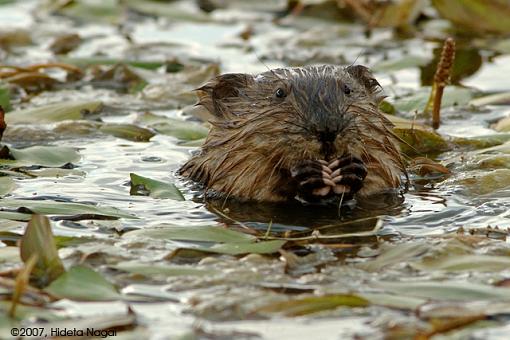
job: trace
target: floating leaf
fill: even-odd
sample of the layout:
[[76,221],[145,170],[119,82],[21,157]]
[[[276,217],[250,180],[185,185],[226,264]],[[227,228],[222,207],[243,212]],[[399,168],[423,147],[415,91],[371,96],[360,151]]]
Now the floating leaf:
[[457,183],[464,185],[470,193],[478,195],[482,195],[490,193],[510,187],[510,169],[496,169],[487,171],[477,173],[466,178],[459,179]]
[[204,138],[208,135],[209,129],[200,124],[181,120],[148,113],[143,113],[137,117],[137,122],[145,124],[157,131],[159,133],[172,136],[184,140],[195,140]]
[[373,71],[378,72],[387,72],[396,71],[408,68],[415,68],[421,66],[426,65],[429,59],[418,56],[408,55],[401,58],[391,59],[382,61],[375,64],[372,68]]
[[135,60],[117,59],[113,59],[101,57],[86,57],[82,58],[68,57],[63,57],[58,60],[64,63],[71,64],[80,67],[84,68],[93,65],[110,65],[123,64],[139,68],[151,70],[155,70],[167,64],[167,62],[163,61],[151,61]]
[[20,252],[22,260],[27,263],[34,255],[37,261],[32,272],[32,277],[38,282],[40,286],[45,286],[60,276],[65,271],[62,262],[59,257],[58,252],[53,237],[51,226],[47,217],[35,214],[28,223],[21,241]]
[[208,276],[213,275],[217,273],[217,271],[213,270],[200,269],[191,267],[181,266],[172,266],[160,264],[156,264],[144,263],[136,261],[127,261],[118,263],[112,267],[120,270],[136,274],[147,276],[162,276],[166,277],[173,276]]
[[370,293],[361,293],[359,296],[368,300],[370,304],[389,307],[392,308],[414,310],[425,303],[427,299],[417,298],[415,297],[403,296],[399,294]]
[[244,243],[246,242],[238,243],[223,243],[215,244],[211,246],[195,245],[190,245],[182,246],[179,248],[197,250],[205,252],[233,255],[239,255],[252,253],[257,254],[270,254],[278,252],[281,248],[286,242],[282,240],[274,240],[270,241],[266,241],[254,243]]
[[136,195],[138,190],[140,186],[143,187],[143,190],[148,192],[148,196],[155,198],[160,198],[162,199],[167,198],[176,200],[181,201],[185,200],[183,195],[175,185],[171,183],[167,183],[155,180],[137,175],[133,173],[130,173],[131,183],[131,194]]
[[82,244],[92,242],[97,242],[97,238],[91,237],[83,237],[63,236],[55,236],[54,238],[56,246],[58,249]]
[[386,266],[404,262],[417,256],[426,253],[431,248],[430,245],[425,242],[407,242],[409,243],[393,244],[383,244],[381,247],[381,254],[376,259],[358,264],[357,266],[362,269],[369,271],[378,271],[384,269]]
[[471,146],[478,149],[492,147],[497,146],[510,141],[510,133],[494,133],[494,134],[478,136],[474,137],[466,138],[462,138],[458,137],[452,138],[452,142],[458,145],[464,146],[465,145]]
[[16,212],[4,211],[0,211],[0,219],[6,219],[18,221],[28,221],[31,219],[32,215],[30,214],[20,213]]
[[506,0],[459,0],[455,1],[447,0],[432,0],[432,3],[441,15],[455,24],[476,32],[485,31],[497,33],[510,33],[510,20],[507,19],[510,17],[510,3]]
[[134,93],[141,91],[147,84],[147,82],[127,65],[123,64],[117,64],[104,70],[100,68],[98,68],[90,82],[94,87],[108,88],[116,90],[118,91]]
[[202,12],[197,10],[192,10],[191,7],[183,6],[179,2],[172,3],[150,0],[144,0],[142,3],[138,0],[124,0],[124,4],[130,8],[138,12],[161,17],[165,17],[172,20],[172,22],[178,21],[193,22],[203,22],[208,21],[211,19]]
[[45,289],[49,293],[60,298],[64,298],[81,301],[102,301],[119,300],[121,297],[114,285],[105,279],[100,274],[89,268],[82,266],[74,266],[67,272],[61,276]]
[[0,264],[4,266],[9,265],[13,265],[13,264],[17,265],[20,264],[20,252],[18,247],[6,246],[0,248]]
[[56,54],[66,54],[78,47],[82,43],[82,39],[79,34],[73,33],[66,34],[60,35],[54,38],[49,48],[52,52]]
[[395,126],[394,130],[397,136],[401,138],[403,142],[401,144],[401,149],[403,153],[409,156],[419,154],[437,153],[448,149],[448,144],[443,138],[429,127],[417,122],[400,117],[391,115],[385,115],[385,117],[391,121]]
[[342,295],[329,295],[314,297],[316,296],[280,302],[270,304],[257,309],[256,313],[275,313],[282,314],[286,316],[299,316],[334,309],[342,306],[349,307],[365,307],[369,305],[369,301],[357,295]]
[[0,106],[7,112],[11,110],[10,96],[10,92],[8,88],[0,85]]
[[510,105],[510,92],[504,92],[502,93],[492,94],[480,97],[473,99],[469,102],[469,105],[477,106],[492,105]]
[[510,132],[510,117],[506,117],[497,122],[493,127],[496,131],[503,132]]
[[0,159],[0,165],[7,165],[12,167],[16,167],[36,165],[50,167],[60,167],[70,163],[76,162],[80,160],[80,155],[74,148],[54,146],[34,146],[22,149],[19,149],[8,147],[9,154],[15,160],[9,159]]
[[99,111],[102,105],[102,101],[67,101],[54,104],[45,105],[40,107],[30,108],[9,112],[6,116],[6,120],[7,124],[28,123],[50,123],[65,120],[76,120],[83,119],[85,115]]
[[[142,229],[126,233],[124,236],[137,238],[146,237],[154,238],[160,240],[183,241],[179,243],[179,248],[197,250],[203,252],[208,252],[235,255],[250,253],[254,253],[267,254],[276,252],[287,242],[283,240],[277,240],[261,242],[256,242],[257,238],[254,236],[224,228],[206,226],[193,228],[168,225],[163,225],[158,228]],[[195,242],[208,242],[199,244]]]
[[92,0],[81,0],[76,2],[72,2],[64,6],[60,5],[60,7],[56,9],[56,12],[62,15],[68,16],[85,22],[89,22],[118,23],[123,12],[123,7],[115,0],[104,0],[100,1]]
[[0,176],[0,196],[4,196],[12,191],[16,186],[15,182],[14,181],[11,177],[6,176],[2,176],[1,178]]
[[146,228],[128,232],[123,236],[138,237],[148,237],[163,240],[174,240],[189,241],[208,242],[231,243],[251,243],[256,241],[256,237],[251,235],[239,232],[225,228],[208,226],[194,227],[187,227],[168,225],[161,225],[161,227],[155,228]]
[[443,301],[462,301],[485,300],[510,300],[510,290],[506,288],[501,288],[487,285],[471,283],[467,281],[422,281],[400,282],[388,282],[380,281],[373,286],[401,295],[418,297]]
[[432,270],[455,271],[474,271],[478,272],[493,271],[501,271],[510,268],[510,257],[506,256],[480,255],[478,254],[450,254],[431,260],[426,259],[420,262],[412,263],[412,267],[422,270]]
[[80,170],[76,169],[54,168],[41,168],[39,169],[30,170],[28,169],[18,169],[19,173],[27,174],[32,177],[53,177],[58,178],[67,176],[86,177],[87,172]]
[[[431,86],[426,86],[417,91],[413,92],[411,95],[400,98],[394,100],[393,104],[398,111],[403,112],[413,112],[415,111],[422,112],[427,104],[431,90]],[[460,106],[467,105],[474,96],[474,92],[472,89],[454,86],[447,86],[444,91],[443,99],[440,106],[443,108],[454,106]]]
[[100,126],[99,131],[106,134],[109,134],[116,137],[138,142],[148,142],[155,134],[150,130],[131,124],[121,124],[105,123]]
[[[13,323],[9,328],[9,335],[12,327],[19,327],[19,324],[16,324],[15,321],[25,319],[31,319],[49,320],[47,321],[55,320],[59,320],[64,318],[59,310],[57,311],[46,306],[42,307],[38,307],[26,305],[19,305],[16,309],[16,319],[9,318]],[[0,339],[8,339],[13,337],[11,336],[2,336],[5,334],[4,329],[6,320],[1,318],[8,315],[7,312],[11,305],[10,301],[0,301]]]
[[131,215],[116,208],[110,207],[104,207],[78,203],[62,202],[34,200],[1,199],[0,202],[0,207],[13,209],[25,208],[34,213],[52,215],[80,215],[82,214],[123,218],[133,219],[138,217]]

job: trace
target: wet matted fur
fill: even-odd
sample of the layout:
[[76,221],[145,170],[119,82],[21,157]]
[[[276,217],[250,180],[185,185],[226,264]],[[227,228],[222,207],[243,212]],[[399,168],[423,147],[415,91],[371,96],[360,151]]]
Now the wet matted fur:
[[[305,161],[320,161],[331,162],[347,155],[362,162],[366,170],[359,189],[350,196],[363,197],[400,186],[402,177],[406,174],[392,124],[377,108],[382,98],[381,88],[367,67],[357,65],[346,67],[323,65],[294,68],[274,69],[255,76],[237,73],[218,76],[198,89],[199,104],[205,107],[214,117],[211,130],[200,152],[183,165],[179,171],[181,175],[201,184],[205,190],[220,193],[225,197],[247,200],[278,202],[292,200],[299,196],[300,184],[293,174],[293,170]],[[333,191],[328,196],[336,195]]]

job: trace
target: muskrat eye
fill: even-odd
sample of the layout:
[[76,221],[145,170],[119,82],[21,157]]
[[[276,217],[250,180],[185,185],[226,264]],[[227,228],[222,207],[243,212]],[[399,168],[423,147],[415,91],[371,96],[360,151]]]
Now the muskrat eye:
[[343,87],[344,94],[348,95],[350,94],[352,90],[351,89],[348,85],[344,85],[344,89]]
[[286,93],[282,88],[278,88],[275,93],[275,96],[278,98],[285,98],[287,94]]

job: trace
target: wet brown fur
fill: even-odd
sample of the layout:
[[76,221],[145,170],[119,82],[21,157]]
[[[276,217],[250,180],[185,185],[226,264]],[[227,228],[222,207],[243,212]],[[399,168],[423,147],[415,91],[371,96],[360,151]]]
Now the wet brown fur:
[[[202,184],[207,189],[235,199],[275,202],[292,200],[296,195],[296,185],[291,178],[290,169],[305,160],[323,160],[330,161],[347,154],[361,159],[369,171],[361,189],[355,196],[361,197],[398,187],[405,172],[397,140],[394,136],[392,123],[377,109],[382,98],[380,86],[365,66],[344,67],[325,65],[298,68],[286,68],[271,70],[256,76],[245,74],[227,74],[214,78],[198,90],[199,104],[205,107],[214,117],[211,130],[200,152],[183,165],[179,171],[181,175]],[[318,137],[321,131],[330,131],[335,134],[333,143],[325,143]],[[281,99],[275,94],[278,88],[283,89],[287,96]]]

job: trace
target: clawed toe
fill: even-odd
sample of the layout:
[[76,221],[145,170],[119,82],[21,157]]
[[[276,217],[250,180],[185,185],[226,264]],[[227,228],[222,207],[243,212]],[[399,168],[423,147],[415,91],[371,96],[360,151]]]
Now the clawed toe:
[[334,192],[338,194],[340,191],[341,193],[348,192],[352,194],[357,192],[362,188],[364,179],[367,175],[367,168],[361,160],[352,156],[345,156],[331,162],[328,166],[332,171],[331,176],[332,180],[335,184],[334,188]]
[[345,156],[328,163],[323,160],[306,160],[291,169],[291,175],[296,184],[298,196],[307,201],[313,202],[332,195],[339,195],[351,197],[362,188],[364,179],[367,175],[367,169],[363,162],[359,159],[351,156]]
[[291,175],[297,184],[298,195],[307,200],[313,201],[328,195],[331,191],[331,188],[335,186],[335,184],[332,180],[330,175],[332,171],[324,162],[308,160],[303,162],[291,169]]

